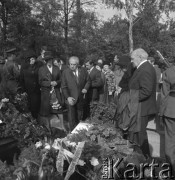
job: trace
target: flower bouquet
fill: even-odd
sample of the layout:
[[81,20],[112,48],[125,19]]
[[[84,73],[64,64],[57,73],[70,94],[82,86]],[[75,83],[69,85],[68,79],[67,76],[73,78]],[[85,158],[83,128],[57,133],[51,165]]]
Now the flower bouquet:
[[54,113],[61,109],[62,107],[59,102],[57,97],[56,94],[54,87],[53,86],[50,92],[50,98],[51,112]]

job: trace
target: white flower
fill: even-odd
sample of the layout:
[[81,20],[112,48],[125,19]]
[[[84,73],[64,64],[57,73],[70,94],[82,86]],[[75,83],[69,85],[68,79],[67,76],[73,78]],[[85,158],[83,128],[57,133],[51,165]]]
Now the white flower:
[[70,142],[70,146],[71,146],[75,147],[76,145],[76,143],[74,142]]
[[55,150],[59,150],[60,149],[60,145],[59,147],[57,142],[54,142],[52,146]]
[[99,165],[98,159],[94,157],[92,157],[90,161],[91,163],[91,165],[95,166]]
[[0,121],[0,124],[3,123],[1,119]]
[[78,165],[83,166],[86,164],[83,160],[80,161],[79,159],[78,164]]
[[38,148],[42,146],[42,142],[40,141],[38,142],[36,142],[35,147]]
[[46,143],[45,144],[45,149],[50,150],[51,148],[50,144]]
[[0,101],[2,102],[9,102],[9,99],[5,98]]

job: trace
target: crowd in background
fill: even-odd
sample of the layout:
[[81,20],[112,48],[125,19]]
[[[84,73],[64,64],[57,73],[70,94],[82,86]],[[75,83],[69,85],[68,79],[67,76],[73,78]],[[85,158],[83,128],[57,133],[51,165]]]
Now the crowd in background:
[[117,104],[116,115],[117,126],[124,132],[127,132],[129,141],[140,148],[145,156],[150,156],[148,140],[146,128],[150,119],[154,117],[164,121],[165,129],[165,151],[167,158],[171,164],[175,167],[175,130],[175,115],[173,107],[175,103],[175,69],[173,65],[164,72],[155,64],[155,59],[151,57],[142,49],[137,49],[132,52],[131,56],[114,57],[113,63],[106,62],[101,59],[87,59],[81,67],[78,56],[70,56],[68,63],[64,63],[58,56],[54,56],[52,52],[47,50],[47,48],[43,48],[39,57],[31,50],[26,51],[21,63],[15,60],[16,49],[11,49],[6,52],[6,59],[1,57],[0,72],[0,76],[1,84],[0,88],[1,92],[1,98],[5,97],[10,99],[14,97],[19,91],[27,93],[29,108],[33,117],[42,120],[42,117],[48,118],[48,124],[51,114],[56,114],[64,121],[62,114],[66,112],[68,116],[69,126],[71,132],[79,122],[86,119],[90,116],[90,104],[95,101],[102,102],[106,104],[113,103]]

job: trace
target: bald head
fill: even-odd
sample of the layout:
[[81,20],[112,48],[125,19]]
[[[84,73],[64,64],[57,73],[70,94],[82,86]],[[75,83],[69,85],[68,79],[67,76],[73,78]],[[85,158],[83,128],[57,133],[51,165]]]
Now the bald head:
[[136,67],[140,65],[139,64],[145,60],[149,59],[148,58],[148,55],[146,51],[140,48],[135,50],[134,50],[131,55],[131,59],[133,60],[131,60],[135,65]]
[[69,58],[69,65],[71,70],[75,71],[77,68],[79,64],[79,58],[75,56],[73,56]]

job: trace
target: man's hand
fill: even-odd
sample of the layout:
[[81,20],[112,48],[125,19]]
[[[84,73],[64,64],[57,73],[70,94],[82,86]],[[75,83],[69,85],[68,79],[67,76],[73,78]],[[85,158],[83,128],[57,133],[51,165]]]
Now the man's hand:
[[87,93],[87,90],[86,89],[82,89],[82,93],[85,94]]
[[69,105],[73,106],[75,103],[75,99],[72,97],[68,97],[67,100],[69,104]]
[[51,81],[51,86],[53,86],[53,87],[57,85],[57,82],[55,81]]

